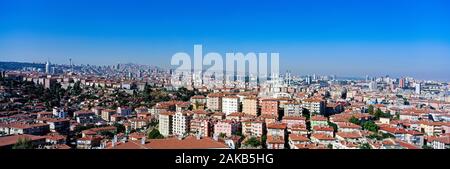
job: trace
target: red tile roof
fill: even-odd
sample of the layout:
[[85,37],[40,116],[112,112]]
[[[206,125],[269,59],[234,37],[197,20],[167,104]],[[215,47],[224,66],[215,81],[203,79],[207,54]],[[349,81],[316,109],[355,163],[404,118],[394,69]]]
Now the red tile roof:
[[224,149],[228,148],[228,146],[222,142],[216,141],[210,138],[209,137],[205,138],[198,139],[192,136],[189,136],[181,140],[177,138],[155,139],[151,139],[146,142],[146,144],[142,145],[141,140],[137,141],[127,141],[129,142],[119,144],[112,149]]
[[331,136],[327,134],[317,133],[315,133],[311,135],[311,138],[315,138],[319,140],[334,140],[336,139]]
[[335,135],[338,136],[339,136],[345,139],[355,139],[362,138],[362,135],[358,132],[339,132]]
[[267,125],[267,128],[270,129],[286,129],[287,125],[288,124],[282,123],[271,123]]
[[41,136],[37,136],[25,134],[21,135],[17,135],[7,136],[0,137],[0,147],[6,146],[10,146],[15,144],[19,139],[25,139],[23,138],[29,139],[33,141],[38,140],[45,140],[45,137]]
[[296,134],[289,134],[289,139],[293,141],[300,141],[305,142],[310,140],[306,137],[302,135]]

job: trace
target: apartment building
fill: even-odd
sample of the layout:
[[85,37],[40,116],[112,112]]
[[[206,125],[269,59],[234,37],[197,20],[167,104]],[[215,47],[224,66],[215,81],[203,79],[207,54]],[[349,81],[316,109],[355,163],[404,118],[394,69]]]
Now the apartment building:
[[242,104],[242,112],[246,114],[257,116],[258,114],[258,101],[256,97],[254,96],[244,97]]
[[230,113],[240,112],[239,104],[239,97],[238,97],[234,95],[229,95],[231,96],[226,96],[222,98],[222,112],[226,114],[227,115],[232,114]]
[[172,119],[173,126],[172,127],[172,133],[177,136],[183,136],[187,135],[190,130],[190,122],[192,118],[191,114],[190,116],[186,111],[177,111],[174,115]]
[[214,112],[215,111],[222,111],[222,99],[223,95],[220,93],[212,93],[207,95],[207,109],[208,109]]
[[173,121],[173,117],[174,113],[172,112],[163,112],[159,114],[159,123],[158,127],[159,131],[162,135],[166,137],[172,134]]

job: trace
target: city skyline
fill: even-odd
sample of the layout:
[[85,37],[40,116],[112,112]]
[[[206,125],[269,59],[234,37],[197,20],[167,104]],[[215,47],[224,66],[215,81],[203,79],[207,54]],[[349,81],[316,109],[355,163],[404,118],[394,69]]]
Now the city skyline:
[[111,65],[119,63],[140,63],[165,67],[170,66],[170,57],[177,52],[184,51],[192,52],[192,45],[200,43],[205,45],[205,52],[216,51],[223,53],[236,51],[247,52],[251,51],[280,52],[281,73],[288,70],[301,74],[315,74],[362,77],[366,75],[375,76],[391,75],[395,77],[410,76],[420,79],[429,79],[449,81],[450,63],[450,27],[449,12],[445,10],[449,2],[441,1],[401,1],[361,2],[351,1],[347,3],[331,2],[283,2],[278,3],[263,1],[255,5],[255,1],[210,3],[202,2],[146,2],[136,1],[132,3],[122,4],[117,1],[97,2],[82,1],[72,2],[41,1],[36,2],[13,1],[15,2],[0,2],[0,57],[2,61],[44,62],[48,60],[60,64],[67,63],[71,57],[75,64]]

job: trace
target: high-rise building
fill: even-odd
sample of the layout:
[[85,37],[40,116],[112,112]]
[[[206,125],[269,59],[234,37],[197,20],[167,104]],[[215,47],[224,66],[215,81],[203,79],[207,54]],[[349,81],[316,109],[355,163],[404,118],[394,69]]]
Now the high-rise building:
[[405,78],[401,78],[399,81],[399,88],[405,88],[406,87],[405,82],[406,81]]
[[420,83],[416,83],[415,86],[415,93],[420,95],[421,93],[421,84]]
[[306,84],[309,84],[307,85],[311,84],[312,81],[311,76],[307,75],[309,76],[307,76],[305,82],[306,80]]
[[48,74],[50,73],[50,63],[48,60],[45,65],[45,73]]
[[369,84],[369,90],[372,91],[376,91],[377,89],[377,82],[375,81],[371,81]]

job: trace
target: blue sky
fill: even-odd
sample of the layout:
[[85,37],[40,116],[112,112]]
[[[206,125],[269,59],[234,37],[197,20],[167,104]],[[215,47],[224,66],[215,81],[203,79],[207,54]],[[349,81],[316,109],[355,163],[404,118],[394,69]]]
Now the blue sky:
[[76,63],[105,65],[128,62],[165,66],[169,66],[171,56],[177,52],[193,53],[193,44],[203,44],[204,52],[248,52],[280,52],[281,71],[288,69],[300,74],[335,74],[339,76],[389,75],[394,76],[412,76],[423,79],[450,80],[450,2],[445,0],[304,0],[297,1],[279,0],[246,0],[191,1],[173,0],[156,1],[72,0],[1,0],[0,5],[0,61],[28,61],[43,62],[48,59],[55,63],[68,63],[69,57]]

